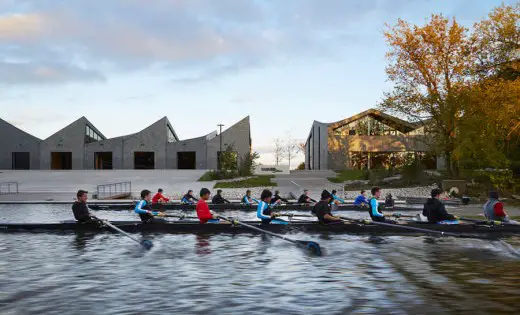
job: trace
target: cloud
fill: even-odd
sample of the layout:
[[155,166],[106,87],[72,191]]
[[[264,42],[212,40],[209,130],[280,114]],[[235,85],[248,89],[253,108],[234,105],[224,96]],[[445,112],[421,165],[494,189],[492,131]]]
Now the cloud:
[[103,81],[104,77],[100,73],[75,67],[71,65],[52,63],[45,64],[45,63],[30,62],[26,63],[0,62],[0,82],[10,84],[21,84],[61,83],[73,81]]
[[[385,0],[332,0],[325,2],[315,0],[259,1],[227,0],[153,0],[102,1],[80,0],[59,1],[51,0],[1,1],[2,12],[7,12],[0,16],[0,57],[5,61],[22,61],[32,65],[56,63],[64,74],[57,81],[49,78],[49,82],[59,83],[86,78],[92,79],[114,71],[133,71],[160,66],[166,73],[174,73],[172,80],[177,83],[189,83],[213,80],[247,69],[255,68],[293,58],[324,58],[342,53],[338,47],[345,46],[344,40],[358,31],[355,25],[384,6]],[[34,76],[22,75],[16,82],[34,82]],[[391,9],[396,10],[404,4],[404,0],[393,1]]]

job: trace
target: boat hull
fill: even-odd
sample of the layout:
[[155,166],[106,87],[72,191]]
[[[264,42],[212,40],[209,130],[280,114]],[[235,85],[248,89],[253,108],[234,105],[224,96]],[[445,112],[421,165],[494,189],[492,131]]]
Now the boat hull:
[[[324,225],[316,222],[293,222],[287,225],[275,224],[262,225],[255,221],[245,221],[249,224],[276,233],[295,233],[299,232],[316,233],[334,233],[390,235],[413,234],[424,234],[402,228],[358,223],[345,223]],[[256,233],[255,231],[243,226],[224,223],[218,224],[201,224],[196,221],[173,221],[166,223],[142,223],[138,221],[111,221],[115,225],[126,232],[135,233],[145,232],[150,233],[239,233],[243,232]],[[102,232],[109,231],[108,227],[101,227],[96,224],[84,224],[71,221],[64,221],[53,223],[0,223],[0,232]],[[452,225],[443,225],[414,223],[404,225],[410,227],[416,227],[430,230],[471,235],[490,235],[494,236],[515,235],[520,235],[520,227],[514,226],[494,226],[470,224]]]

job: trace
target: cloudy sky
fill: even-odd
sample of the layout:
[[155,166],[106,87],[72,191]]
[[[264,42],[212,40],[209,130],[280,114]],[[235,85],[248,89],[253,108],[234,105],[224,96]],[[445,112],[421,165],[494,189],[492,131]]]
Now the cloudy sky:
[[272,140],[290,136],[302,141],[306,138],[313,120],[328,122],[335,121],[375,106],[389,87],[384,73],[386,49],[382,33],[386,23],[394,24],[398,17],[420,24],[433,12],[453,16],[468,26],[482,18],[502,1],[486,0],[194,0],[0,0],[0,117],[40,138],[45,138],[79,117],[85,116],[107,136],[112,137],[135,132],[167,115],[181,139],[203,135],[215,130],[218,122],[229,126],[247,115],[251,116],[253,147],[261,154],[264,164],[272,161]]

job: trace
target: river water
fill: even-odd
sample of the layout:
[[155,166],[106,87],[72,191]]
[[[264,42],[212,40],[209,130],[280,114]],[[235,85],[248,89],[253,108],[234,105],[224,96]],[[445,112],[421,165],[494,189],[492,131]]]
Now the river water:
[[[280,239],[245,233],[235,235],[151,234],[145,236],[155,243],[149,252],[125,237],[116,234],[0,233],[0,314],[292,314],[520,314],[520,259],[500,243],[483,240],[402,236],[381,237],[340,234],[291,234],[290,238],[316,240],[325,249],[322,257],[314,256]],[[48,222],[71,219],[70,207],[37,205],[15,206],[0,205],[0,221],[23,222]],[[135,218],[131,212],[98,211],[97,216],[115,219]],[[508,243],[520,249],[520,238],[508,238]]]

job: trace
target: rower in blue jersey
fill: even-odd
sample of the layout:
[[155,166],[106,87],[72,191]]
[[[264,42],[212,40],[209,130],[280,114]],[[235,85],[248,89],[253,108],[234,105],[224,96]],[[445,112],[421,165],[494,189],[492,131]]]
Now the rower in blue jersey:
[[258,204],[257,211],[257,217],[262,220],[262,224],[288,224],[288,222],[283,220],[277,219],[278,214],[272,212],[270,206],[271,201],[272,197],[272,192],[269,190],[263,190],[261,194],[261,200]]
[[152,211],[151,204],[151,191],[147,190],[143,190],[140,195],[142,199],[137,203],[135,207],[134,212],[138,214],[143,222],[148,223],[155,223],[164,222],[164,219],[160,218],[155,218],[155,216],[163,216],[163,213],[159,212]]
[[252,205],[254,203],[258,203],[260,202],[256,199],[251,197],[251,191],[247,189],[246,194],[242,199],[242,202],[247,205]]
[[336,190],[332,190],[331,193],[331,204],[334,203],[334,204],[345,203],[345,201],[341,198],[337,196],[337,192]]
[[360,195],[356,197],[355,202],[354,200],[354,205],[361,208],[366,208],[369,206],[369,202],[366,196],[366,192],[365,190],[361,190]]
[[369,214],[372,220],[375,221],[379,222],[396,223],[396,221],[386,219],[385,215],[380,211],[378,199],[380,198],[381,194],[381,189],[378,187],[373,187],[371,190],[372,197],[369,201],[370,206],[369,209]]
[[181,204],[190,204],[188,205],[194,204],[199,200],[193,196],[193,191],[191,190],[189,190],[188,193],[183,196],[181,200]]

